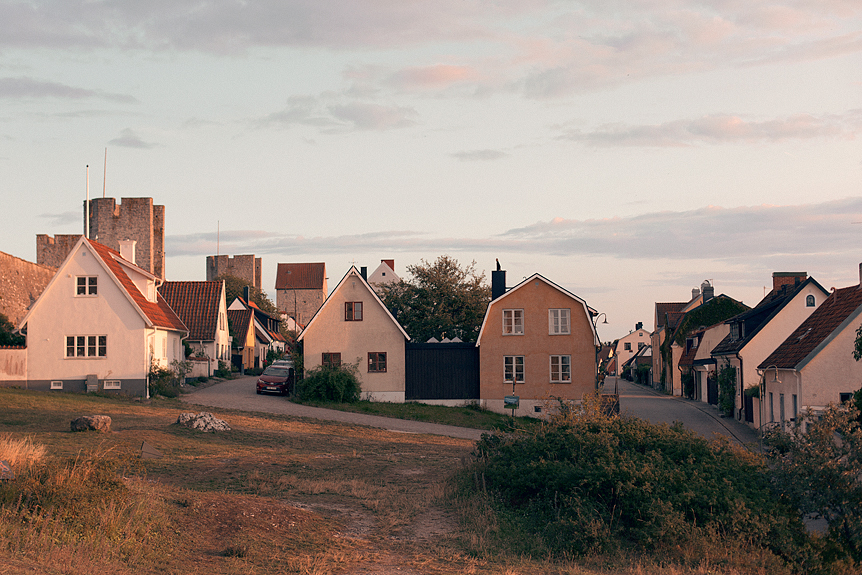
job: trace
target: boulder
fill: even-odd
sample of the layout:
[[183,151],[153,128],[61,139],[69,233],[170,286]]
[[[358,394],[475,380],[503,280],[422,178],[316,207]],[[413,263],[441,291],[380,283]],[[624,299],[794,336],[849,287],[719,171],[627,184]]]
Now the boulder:
[[92,415],[88,416],[81,416],[71,421],[71,431],[73,432],[94,430],[95,431],[107,433],[111,431],[111,425],[112,421],[110,417],[105,415]]
[[177,424],[193,429],[205,432],[228,431],[231,429],[226,422],[215,417],[210,412],[201,412],[197,414],[191,413],[183,413],[178,416]]

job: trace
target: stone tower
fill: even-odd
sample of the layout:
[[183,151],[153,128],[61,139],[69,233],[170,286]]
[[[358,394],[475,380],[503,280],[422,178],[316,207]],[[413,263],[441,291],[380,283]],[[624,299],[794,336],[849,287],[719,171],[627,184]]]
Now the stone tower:
[[[135,265],[164,280],[165,272],[164,228],[165,224],[165,206],[154,205],[152,198],[122,198],[119,204],[112,198],[98,198],[90,200],[89,219],[89,238],[119,252],[121,251],[120,242],[130,240],[135,242]],[[45,235],[37,235],[37,263],[45,265],[59,266],[81,235],[57,235],[55,239]]]
[[261,290],[262,288],[262,262],[261,258],[257,258],[253,255],[238,255],[231,257],[227,255],[207,256],[206,261],[206,275],[207,281],[212,281],[221,276],[228,275],[245,280],[248,285]]

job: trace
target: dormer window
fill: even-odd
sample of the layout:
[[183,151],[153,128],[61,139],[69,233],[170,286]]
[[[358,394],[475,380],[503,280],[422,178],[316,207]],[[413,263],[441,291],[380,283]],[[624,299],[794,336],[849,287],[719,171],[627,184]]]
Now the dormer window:
[[740,322],[730,324],[730,337],[732,341],[740,339],[744,337],[744,333],[743,324]]
[[76,297],[97,296],[97,276],[76,276],[76,291],[75,293]]

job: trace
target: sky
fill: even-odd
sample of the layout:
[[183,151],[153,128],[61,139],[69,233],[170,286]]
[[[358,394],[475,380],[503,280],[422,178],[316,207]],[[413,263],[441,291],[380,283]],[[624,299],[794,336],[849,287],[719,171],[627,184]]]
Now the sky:
[[0,1],[0,179],[4,207],[0,216],[0,251],[35,262],[35,234],[81,233],[87,186],[91,197],[149,197],[166,208],[166,273],[170,280],[204,280],[206,255],[253,253],[263,259],[263,286],[273,299],[276,267],[279,262],[325,262],[331,287],[354,265],[375,269],[381,259],[395,259],[397,274],[409,279],[407,267],[446,254],[489,275],[498,257],[511,287],[536,272],[579,296],[600,313],[599,335],[604,342],[626,335],[640,322],[652,330],[655,302],[687,301],[703,281],[752,307],[762,298],[774,271],[806,271],[827,289],[859,283],[862,229],[862,3],[857,0],[566,0],[217,0],[74,0]]

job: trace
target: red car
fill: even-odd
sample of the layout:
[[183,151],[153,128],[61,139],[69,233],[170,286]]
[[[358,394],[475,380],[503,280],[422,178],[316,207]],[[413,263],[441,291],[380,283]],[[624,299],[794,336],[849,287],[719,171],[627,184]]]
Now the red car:
[[293,391],[295,370],[292,365],[280,362],[279,365],[269,365],[259,377],[256,384],[256,393],[261,394],[265,392],[278,393],[282,395],[287,395]]

